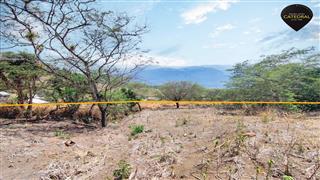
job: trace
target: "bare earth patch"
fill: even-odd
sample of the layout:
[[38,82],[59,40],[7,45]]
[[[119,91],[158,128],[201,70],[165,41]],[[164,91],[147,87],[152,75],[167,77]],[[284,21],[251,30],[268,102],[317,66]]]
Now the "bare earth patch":
[[[69,122],[59,122],[47,121],[32,123],[1,125],[0,141],[0,150],[1,166],[0,179],[104,179],[113,179],[113,171],[118,168],[118,162],[123,159],[131,166],[130,179],[257,179],[280,179],[285,175],[289,175],[297,179],[320,179],[320,116],[296,114],[282,116],[269,112],[265,112],[255,116],[247,116],[224,113],[212,108],[188,109],[146,110],[129,116],[120,122],[109,124],[108,128],[102,129]],[[131,136],[130,125],[144,125],[144,132]]]

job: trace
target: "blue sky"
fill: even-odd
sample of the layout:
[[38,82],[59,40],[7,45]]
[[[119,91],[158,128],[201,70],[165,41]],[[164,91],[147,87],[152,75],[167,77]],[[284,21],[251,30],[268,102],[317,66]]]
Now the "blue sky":
[[[239,0],[223,1],[163,1],[98,1],[99,8],[106,10],[113,10],[119,12],[126,12],[130,15],[136,17],[137,23],[146,23],[150,30],[144,37],[142,44],[143,48],[150,50],[149,54],[159,65],[168,66],[214,65],[229,65],[246,60],[254,60],[258,59],[260,55],[265,55],[279,52],[292,47],[301,48],[315,46],[319,52],[320,44],[320,20],[319,16],[320,8],[320,0],[290,1],[243,1]],[[280,16],[281,10],[288,5],[297,3],[305,5],[312,9],[314,15],[312,21],[299,31],[296,32],[284,23]]]

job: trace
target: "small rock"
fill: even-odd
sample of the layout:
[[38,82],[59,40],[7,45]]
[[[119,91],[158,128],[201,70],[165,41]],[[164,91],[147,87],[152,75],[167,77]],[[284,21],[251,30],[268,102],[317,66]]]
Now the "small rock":
[[168,171],[165,171],[164,174],[163,172],[161,176],[166,178],[171,176],[172,173]]
[[256,133],[254,132],[247,132],[243,134],[243,136],[252,137],[256,136]]
[[86,155],[90,157],[95,157],[95,154],[93,152],[89,151],[88,151]]
[[76,170],[74,174],[74,175],[78,175],[84,172],[85,171],[80,170]]
[[129,179],[130,180],[136,179],[135,178],[136,174],[138,169],[137,168],[130,174]]
[[178,153],[182,152],[181,151],[181,147],[179,146],[175,148],[175,152]]
[[74,141],[70,140],[69,140],[65,142],[65,145],[69,147],[70,146],[72,146],[76,144]]
[[207,147],[205,146],[200,148],[199,148],[197,152],[205,152],[207,149]]

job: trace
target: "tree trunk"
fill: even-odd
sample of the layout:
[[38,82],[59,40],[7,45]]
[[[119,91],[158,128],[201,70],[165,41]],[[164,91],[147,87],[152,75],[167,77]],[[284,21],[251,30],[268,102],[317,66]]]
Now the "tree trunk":
[[22,90],[23,89],[18,89],[17,92],[17,96],[18,104],[24,104],[24,96]]
[[99,106],[99,107],[101,114],[101,125],[102,127],[106,127],[106,117],[107,113],[105,112],[107,112],[105,108]]
[[[20,89],[15,90],[17,91],[17,98],[18,104],[24,104],[24,97],[23,90],[19,88]],[[21,110],[22,113],[25,109],[25,106],[20,106]]]
[[180,107],[178,102],[176,102],[176,108],[179,108]]
[[[90,86],[93,99],[97,102],[99,102],[101,101],[101,97],[98,90],[96,82],[92,79],[91,72],[88,66],[88,64],[85,65],[85,66],[87,74],[86,75],[88,79],[89,84]],[[107,123],[106,125],[107,108],[102,105],[103,104],[98,104],[98,107],[100,111],[101,116],[100,118],[102,127],[106,127]]]
[[26,112],[26,117],[27,119],[32,118],[33,114],[32,109],[32,105],[31,104],[33,103],[32,98],[31,98],[28,103],[29,104],[30,104],[27,109]]
[[92,104],[89,111],[89,114],[93,120],[93,112],[95,104]]
[[33,114],[32,109],[33,111],[32,105],[31,105],[33,102],[33,90],[35,87],[35,81],[33,78],[32,81],[29,86],[29,98],[28,102],[29,106],[27,108],[26,114],[26,118],[32,118]]
[[142,109],[139,103],[137,103],[137,104],[139,111],[142,111]]

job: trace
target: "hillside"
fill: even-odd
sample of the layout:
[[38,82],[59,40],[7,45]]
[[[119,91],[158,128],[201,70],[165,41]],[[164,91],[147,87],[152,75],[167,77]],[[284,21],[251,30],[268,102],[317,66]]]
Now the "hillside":
[[[270,111],[250,116],[245,115],[240,111],[224,111],[212,108],[182,109],[176,109],[172,108],[153,110],[146,109],[139,113],[133,114],[116,123],[110,123],[108,128],[101,129],[91,125],[80,124],[70,121],[42,121],[35,123],[25,123],[5,124],[12,121],[0,120],[0,145],[1,149],[0,154],[0,179],[114,179],[114,171],[120,168],[120,172],[130,174],[130,179],[157,179],[161,180],[180,179],[267,179],[282,179],[287,170],[295,179],[319,179],[319,157],[320,133],[319,116],[304,114],[291,114],[284,116]],[[144,132],[133,136],[130,128],[134,125],[144,125]],[[127,165],[116,165],[122,160],[126,161]],[[271,168],[267,163],[272,162]]]
[[191,81],[199,84],[205,87],[210,88],[222,88],[227,80],[228,81],[230,73],[226,70],[231,66],[216,66],[199,66],[177,67],[168,67],[154,66],[150,66],[144,69],[137,75],[136,80],[137,81],[145,83],[152,85],[159,85],[167,82],[174,81]]

